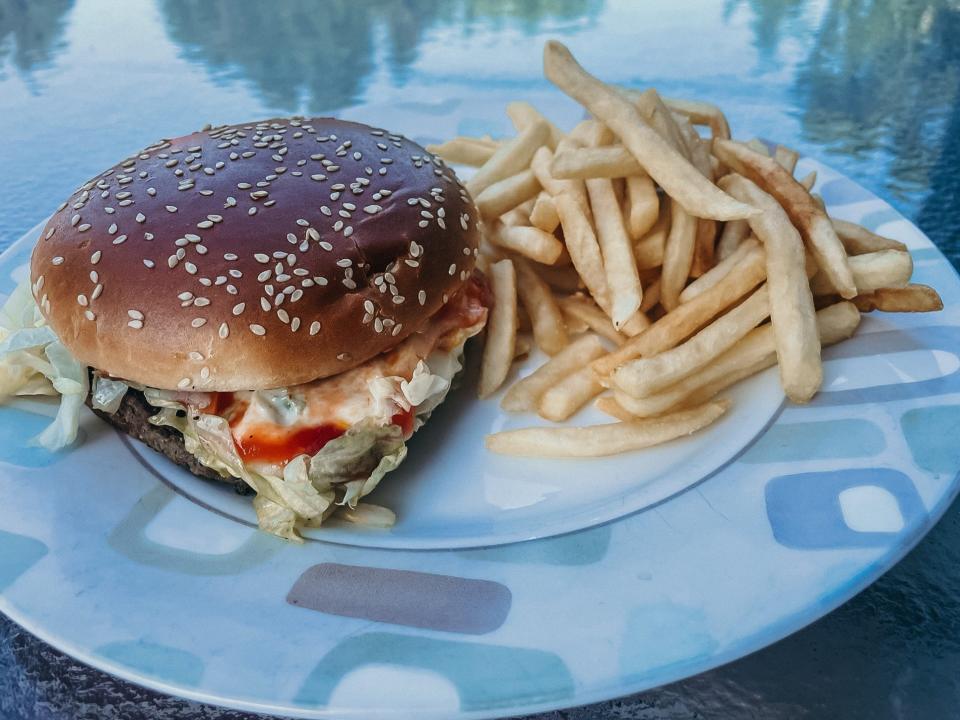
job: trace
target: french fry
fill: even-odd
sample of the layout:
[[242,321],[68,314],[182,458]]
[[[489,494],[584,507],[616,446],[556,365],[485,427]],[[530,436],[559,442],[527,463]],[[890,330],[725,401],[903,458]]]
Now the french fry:
[[639,241],[657,222],[660,212],[660,203],[652,179],[645,173],[628,176],[626,180],[627,211],[625,215],[627,228],[630,238],[635,241]]
[[817,179],[817,171],[813,170],[797,182],[809,192],[810,192],[815,184]]
[[686,100],[666,97],[662,97],[663,101],[670,110],[686,116],[693,124],[710,126],[713,137],[718,137],[726,139],[730,139],[730,129],[724,113],[716,106],[706,102]]
[[518,295],[531,320],[533,335],[537,346],[547,354],[554,355],[569,343],[563,316],[553,297],[552,293],[546,282],[539,277],[525,260],[518,258],[514,262],[516,270]]
[[664,248],[663,263],[661,279],[661,293],[660,302],[667,311],[674,309],[679,303],[679,296],[687,282],[692,264],[697,232],[697,219],[690,215],[679,202],[672,202],[670,207],[671,211],[671,224]]
[[561,422],[567,419],[604,390],[603,386],[599,384],[589,367],[584,367],[565,378],[545,392],[540,399],[538,410],[539,414],[546,419],[556,422]]
[[718,261],[722,261],[734,253],[738,246],[749,237],[750,233],[749,224],[744,220],[737,220],[726,223],[716,246],[715,256]]
[[778,145],[775,150],[774,155],[774,160],[784,168],[788,172],[793,176],[799,157],[799,153],[792,149],[782,145]]
[[582,121],[576,126],[571,131],[564,139],[581,145],[588,148],[594,148],[610,144],[613,140],[614,136],[610,129],[600,121],[596,119],[591,118]]
[[478,167],[487,162],[493,155],[499,146],[497,142],[462,136],[457,137],[438,145],[428,145],[426,149],[431,153],[440,157],[450,163]]
[[555,155],[550,169],[553,176],[560,179],[619,178],[646,173],[631,153],[621,145],[613,146],[589,147],[562,151]]
[[610,319],[591,299],[581,295],[573,295],[560,299],[559,303],[565,317],[573,319],[582,323],[597,334],[610,340],[620,347],[627,339],[625,335],[617,331]]
[[709,402],[701,406],[657,418],[584,427],[562,428],[527,428],[496,433],[486,437],[486,447],[491,451],[502,454],[536,457],[563,457],[568,458],[604,456],[646,448],[689,435],[711,424],[726,412],[730,403],[722,400]]
[[647,313],[659,303],[660,295],[661,281],[659,277],[645,287],[644,296],[640,308],[640,313]]
[[545,232],[552,234],[559,225],[559,216],[557,212],[555,204],[551,195],[544,191],[537,196],[533,209],[530,214],[530,221],[533,226]]
[[714,143],[714,152],[722,162],[754,182],[761,188],[777,199],[799,231],[815,257],[818,265],[827,276],[842,297],[849,298],[857,294],[857,288],[846,252],[826,214],[806,190],[783,168],[774,160],[754,152],[739,143],[717,139]]
[[550,132],[548,126],[542,122],[537,122],[530,125],[514,138],[502,144],[484,165],[480,167],[474,175],[465,185],[472,196],[476,198],[491,185],[521,173],[528,169],[532,158],[537,149],[547,143]]
[[504,226],[514,227],[529,226],[530,222],[528,213],[524,209],[524,203],[500,216],[499,221]]
[[736,248],[733,253],[722,260],[704,274],[688,285],[680,295],[680,303],[682,304],[691,300],[715,285],[738,266],[747,255],[759,247],[759,241],[754,238],[749,238]]
[[506,108],[506,113],[517,131],[521,132],[530,126],[538,122],[546,124],[549,132],[547,144],[550,149],[555,149],[557,144],[563,137],[562,131],[529,103],[522,101],[509,102]]
[[674,118],[673,114],[663,102],[657,91],[653,87],[640,92],[633,90],[621,90],[620,94],[632,103],[638,111],[640,116],[657,134],[686,159],[692,162],[691,149],[685,140]]
[[522,359],[528,356],[534,346],[532,338],[526,334],[518,334],[515,341],[514,360]]
[[709,219],[698,219],[693,259],[689,277],[698,278],[714,266],[715,259],[715,246],[717,231],[717,222]]
[[808,402],[819,389],[822,382],[822,370],[819,339],[812,293],[805,269],[805,251],[803,241],[784,210],[775,199],[742,176],[731,174],[722,179],[721,184],[731,195],[761,209],[762,213],[749,219],[750,227],[763,244],[766,252],[767,282],[770,299],[770,314],[776,345],[782,385],[789,399],[799,403]]
[[701,216],[719,220],[745,218],[754,213],[753,209],[732,199],[705,178],[684,158],[643,121],[636,108],[616,91],[587,73],[576,61],[565,46],[556,41],[550,41],[545,45],[544,58],[545,74],[558,87],[586,107],[592,115],[604,123],[616,134],[654,180],[670,195],[688,210]]
[[907,251],[908,247],[904,243],[878,235],[855,223],[837,219],[831,217],[831,222],[846,250],[849,255],[859,255],[882,250],[894,250]]
[[[865,294],[884,288],[902,288],[909,282],[913,269],[912,259],[909,252],[894,250],[883,250],[859,255],[851,256],[849,260],[858,294]],[[811,289],[815,295],[840,294],[822,269],[811,281]]]
[[745,147],[758,154],[768,157],[770,156],[769,147],[762,141],[758,138],[754,138],[749,141],[742,144]]
[[[641,334],[630,339],[625,345],[606,356],[593,362],[593,370],[601,377],[608,375],[626,362],[639,356],[652,356],[677,345],[749,293],[765,279],[765,256],[761,247],[745,257],[738,272],[729,274],[708,290],[660,318]],[[649,288],[645,294],[649,294],[653,288]]]
[[716,320],[684,343],[648,358],[642,358],[631,361],[613,373],[611,378],[614,385],[628,394],[641,397],[659,391],[696,372],[735,344],[769,316],[770,310],[770,298],[767,286],[762,286],[745,301]]
[[584,335],[572,342],[535,371],[512,385],[501,400],[501,407],[508,412],[521,412],[535,410],[542,395],[549,389],[566,377],[581,369],[585,364],[603,354],[604,350],[603,346],[595,335]]
[[490,240],[500,247],[510,250],[540,263],[551,265],[557,261],[563,250],[563,245],[554,235],[532,227],[496,225],[489,235]]
[[648,328],[652,324],[645,314],[638,309],[621,327],[620,330],[629,337],[633,337],[639,334]]
[[563,230],[565,243],[573,264],[590,294],[607,314],[610,306],[609,290],[606,280],[599,245],[591,223],[574,197],[564,194],[554,197]]
[[[536,151],[531,162],[531,168],[540,182],[545,191],[553,197],[555,201],[559,195],[568,195],[575,199],[588,219],[592,220],[592,214],[590,209],[584,182],[582,180],[558,179],[553,176],[551,170],[552,161],[554,156],[548,148],[544,147]],[[565,140],[560,143],[559,148],[576,147]]]
[[495,303],[490,313],[487,329],[487,335],[483,351],[478,388],[479,397],[484,398],[490,396],[502,385],[506,378],[515,355],[515,345],[518,322],[517,313],[516,277],[514,265],[508,258],[494,263],[490,269],[490,282]]
[[852,301],[861,312],[883,311],[888,312],[935,312],[943,309],[943,302],[936,290],[928,286],[919,284],[909,284],[902,288],[882,288],[872,292],[855,297]]
[[672,203],[669,197],[664,197],[660,205],[659,217],[651,229],[639,240],[634,244],[634,253],[637,265],[639,270],[649,270],[662,266],[667,238],[671,228]]
[[[750,333],[742,340],[699,372],[684,379],[660,392],[641,398],[635,398],[621,392],[615,392],[616,401],[628,412],[638,417],[648,417],[658,415],[687,405],[705,402],[741,380],[774,365],[777,359],[775,342],[772,326],[763,325]],[[816,312],[818,331],[821,345],[826,347],[851,337],[860,322],[860,314],[851,302],[842,301]]]
[[601,412],[611,416],[618,420],[625,422],[629,422],[638,418],[623,408],[616,400],[614,396],[608,394],[598,397],[594,403],[594,407]]
[[560,267],[554,266],[537,265],[534,269],[551,287],[558,291],[569,293],[578,291],[583,288],[583,284],[575,269],[570,265]]
[[619,329],[639,308],[642,298],[642,291],[634,255],[611,180],[602,178],[586,180],[587,191],[597,228],[597,237],[601,251],[611,305],[611,318],[615,327]]
[[527,169],[517,174],[491,184],[474,197],[477,207],[484,218],[496,218],[530,199],[535,198],[542,188],[532,170]]

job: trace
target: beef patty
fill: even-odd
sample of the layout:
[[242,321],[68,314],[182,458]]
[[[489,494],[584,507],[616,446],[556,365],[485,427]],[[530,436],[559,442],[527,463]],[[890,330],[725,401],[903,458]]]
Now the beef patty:
[[[197,458],[186,450],[182,434],[170,427],[153,425],[148,419],[158,411],[147,402],[142,392],[130,388],[125,394],[117,411],[112,414],[93,409],[97,415],[118,429],[142,442],[154,450],[164,455],[175,463],[184,467],[193,474],[204,478],[232,484],[239,494],[249,494],[253,492],[249,486],[241,480],[228,475],[223,477],[216,471],[200,463]],[[89,396],[86,404],[91,403]]]

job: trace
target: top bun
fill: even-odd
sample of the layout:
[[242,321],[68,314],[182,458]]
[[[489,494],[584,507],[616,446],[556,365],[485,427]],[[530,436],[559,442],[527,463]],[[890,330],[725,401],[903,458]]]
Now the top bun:
[[224,391],[289,386],[344,372],[389,349],[426,324],[471,275],[477,255],[479,214],[454,172],[418,145],[401,136],[361,124],[326,118],[292,118],[217,127],[152,145],[84,184],[49,220],[32,254],[31,271],[34,295],[49,325],[77,359],[110,375],[161,389]]

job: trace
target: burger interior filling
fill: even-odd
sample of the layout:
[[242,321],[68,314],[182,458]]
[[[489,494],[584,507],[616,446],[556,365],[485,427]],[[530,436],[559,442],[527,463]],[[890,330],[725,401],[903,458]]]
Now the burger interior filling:
[[[266,390],[208,393],[161,390],[95,374],[90,394],[94,408],[115,413],[129,387],[135,387],[158,412],[150,421],[182,432],[185,448],[203,464],[224,475],[243,479],[257,494],[254,503],[261,528],[290,539],[299,539],[299,529],[317,526],[338,508],[347,519],[382,525],[393,524],[393,514],[387,509],[357,502],[374,489],[385,474],[396,468],[406,455],[405,442],[445,398],[459,369],[466,340],[481,331],[486,321],[488,303],[483,282],[472,278],[429,323],[390,351],[344,373],[300,385]],[[70,357],[34,311],[12,322],[8,311],[0,319],[0,390],[9,395],[59,392],[63,396],[55,430],[43,443],[50,447],[69,443],[75,437],[80,405],[87,395],[86,369]]]

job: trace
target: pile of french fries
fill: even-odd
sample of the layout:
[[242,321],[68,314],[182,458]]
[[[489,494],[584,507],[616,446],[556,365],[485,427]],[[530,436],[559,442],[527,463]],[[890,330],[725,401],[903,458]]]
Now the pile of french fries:
[[532,427],[487,435],[487,447],[494,452],[527,456],[590,457],[635,450],[688,435],[716,421],[731,404],[718,396],[732,384],[777,364],[785,395],[798,404],[810,400],[822,384],[821,348],[852,336],[864,311],[923,312],[943,309],[934,289],[909,283],[914,266],[906,246],[850,223],[828,217],[821,199],[811,192],[816,175],[794,179],[798,153],[785,147],[732,141],[724,113],[712,104],[660,97],[653,88],[642,92],[605,84],[585,71],[564,45],[551,40],[544,49],[545,76],[584,107],[590,117],[565,134],[527,102],[512,102],[506,110],[518,134],[509,140],[459,137],[429,149],[449,162],[479,168],[467,184],[483,217],[485,244],[479,261],[489,275],[495,299],[482,360],[479,395],[488,398],[507,381],[513,362],[527,355],[534,344],[551,359],[505,391],[500,404],[509,412],[534,412],[551,421],[563,423],[591,401],[617,422],[584,427]]

